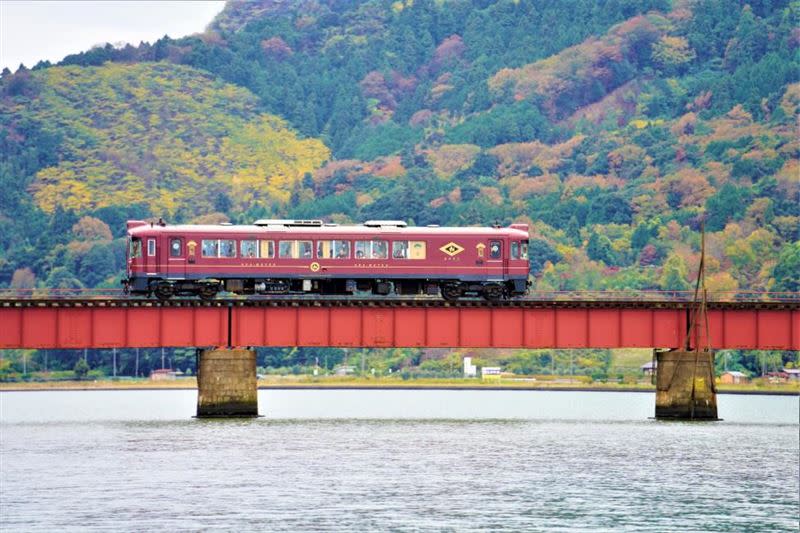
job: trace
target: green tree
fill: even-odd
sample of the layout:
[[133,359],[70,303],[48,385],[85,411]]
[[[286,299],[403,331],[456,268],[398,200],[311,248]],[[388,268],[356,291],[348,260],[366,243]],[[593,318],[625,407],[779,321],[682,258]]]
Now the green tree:
[[669,256],[663,267],[659,283],[662,290],[683,291],[689,290],[690,286],[688,279],[687,268],[683,259],[676,254]]
[[534,238],[529,241],[529,246],[528,251],[530,263],[530,272],[536,276],[541,272],[546,262],[556,263],[562,259],[561,255],[545,240]]
[[590,259],[603,262],[607,265],[611,265],[615,264],[615,254],[610,239],[604,235],[593,232],[588,242],[587,249],[587,254]]
[[777,264],[773,270],[773,275],[775,282],[773,286],[773,290],[783,292],[796,292],[800,291],[800,240],[785,246],[779,255]]
[[653,239],[658,235],[660,220],[656,219],[639,222],[635,228],[631,237],[631,248],[637,252],[641,250]]
[[740,220],[746,211],[750,194],[745,188],[736,186],[726,182],[717,192],[706,201],[706,229],[709,231],[721,231],[730,220]]
[[745,5],[741,12],[734,37],[729,42],[725,51],[725,66],[734,71],[738,67],[755,62],[762,56],[765,50],[768,36],[762,21],[756,16],[749,5]]
[[45,284],[48,288],[65,289],[81,289],[85,286],[65,267],[56,267],[51,271],[46,280]]
[[85,379],[90,369],[87,363],[84,358],[79,358],[75,365],[73,369],[76,379],[79,380]]

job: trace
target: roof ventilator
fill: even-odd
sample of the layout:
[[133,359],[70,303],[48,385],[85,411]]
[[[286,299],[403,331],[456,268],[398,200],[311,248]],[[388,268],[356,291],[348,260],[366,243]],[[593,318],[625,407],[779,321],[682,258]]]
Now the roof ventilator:
[[259,219],[254,222],[254,226],[276,226],[299,227],[320,227],[324,224],[322,220],[298,220],[276,219]]
[[403,228],[407,227],[407,223],[405,221],[395,220],[368,220],[362,224],[367,227],[396,227]]

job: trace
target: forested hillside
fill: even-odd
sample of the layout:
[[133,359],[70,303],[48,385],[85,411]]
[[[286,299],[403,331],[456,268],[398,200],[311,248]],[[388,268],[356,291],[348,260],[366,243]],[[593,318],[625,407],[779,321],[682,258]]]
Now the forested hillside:
[[[41,280],[49,279],[53,271],[66,267],[86,286],[120,277],[121,263],[105,270],[99,265],[90,273],[78,265],[82,260],[60,252],[72,233],[78,240],[102,240],[97,236],[109,234],[109,224],[119,237],[127,216],[149,216],[187,220],[217,211],[259,211],[265,206],[287,206],[298,183],[330,157],[330,152],[319,140],[299,138],[281,118],[261,112],[255,95],[193,68],[165,63],[118,64],[108,63],[99,67],[55,67],[14,74],[5,86],[3,123],[7,158],[2,167],[3,215],[0,242],[7,253],[3,259],[33,268],[32,275]],[[30,272],[17,281],[31,284]],[[83,216],[83,223],[71,228]],[[10,270],[5,262],[5,277]]]
[[[800,291],[800,142],[797,135],[800,88],[800,2],[785,0],[611,0],[607,1],[415,0],[265,0],[231,3],[202,34],[117,49],[109,45],[67,57],[62,64],[3,74],[0,125],[3,160],[0,169],[0,286],[113,283],[123,272],[118,260],[99,275],[68,250],[96,246],[97,234],[119,237],[125,216],[149,216],[184,222],[199,216],[247,223],[260,216],[314,217],[345,223],[374,218],[406,219],[418,224],[467,225],[529,221],[532,225],[531,273],[535,289],[687,289],[699,261],[700,223],[708,230],[708,285],[711,290]],[[97,232],[85,236],[87,224]]]

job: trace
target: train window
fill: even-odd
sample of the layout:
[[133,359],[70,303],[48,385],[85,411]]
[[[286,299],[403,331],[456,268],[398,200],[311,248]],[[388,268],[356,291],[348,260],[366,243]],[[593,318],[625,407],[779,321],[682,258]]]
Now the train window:
[[492,240],[489,246],[489,259],[500,259],[502,256],[502,242],[498,241]]
[[218,240],[214,239],[214,240],[203,239],[201,243],[201,253],[202,257],[218,257]]
[[260,253],[259,258],[274,258],[275,254],[275,250],[274,241],[260,240]]
[[296,241],[279,241],[279,258],[291,258],[296,257]]
[[528,260],[528,242],[523,240],[520,244],[520,259],[524,260]]
[[334,249],[334,257],[338,259],[349,259],[351,254],[350,249],[350,241],[338,240],[340,241],[332,241]]
[[389,251],[388,241],[378,240],[371,241],[355,241],[355,255],[357,259],[388,259]]
[[170,241],[170,257],[182,257],[182,239],[178,238],[171,238]]
[[236,240],[220,240],[219,250],[220,252],[220,257],[227,258],[231,258],[236,257]]
[[312,241],[279,241],[279,258],[313,258],[313,245]]
[[130,257],[132,259],[141,257],[141,240],[137,238],[133,238],[131,241],[130,252]]
[[369,258],[369,241],[355,241],[355,257],[358,259],[365,259]]
[[156,240],[154,239],[148,239],[147,248],[148,256],[150,257],[155,256],[156,252]]
[[520,246],[519,242],[515,241],[512,241],[510,245],[510,257],[512,260],[516,260],[520,259]]
[[392,244],[392,258],[397,259],[408,259],[408,241],[394,241]]
[[317,258],[348,259],[350,256],[350,245],[349,241],[339,240],[334,240],[330,241],[317,241]]
[[254,258],[258,257],[258,240],[242,240],[240,243],[240,256],[243,258]]
[[388,259],[388,241],[375,240],[371,242],[371,259]]
[[300,258],[313,258],[313,245],[312,241],[298,241],[298,252]]
[[426,245],[425,241],[394,241],[392,244],[392,257],[396,259],[425,259],[426,255]]

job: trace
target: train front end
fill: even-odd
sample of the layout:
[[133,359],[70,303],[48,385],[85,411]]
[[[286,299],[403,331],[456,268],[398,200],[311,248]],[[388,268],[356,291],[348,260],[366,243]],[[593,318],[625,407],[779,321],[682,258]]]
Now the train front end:
[[[142,234],[151,225],[146,222],[138,220],[127,221],[127,238],[126,263],[126,275],[121,281],[124,290],[126,294],[149,294],[148,278],[146,270],[144,250],[143,249],[143,243],[148,242],[146,236]],[[155,244],[155,239],[151,238],[153,243],[152,248]]]

